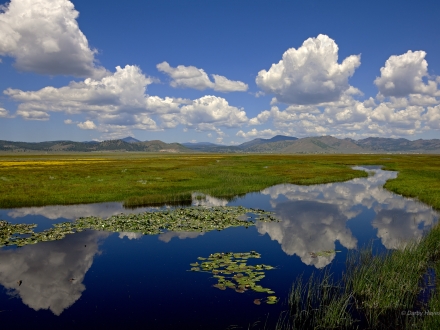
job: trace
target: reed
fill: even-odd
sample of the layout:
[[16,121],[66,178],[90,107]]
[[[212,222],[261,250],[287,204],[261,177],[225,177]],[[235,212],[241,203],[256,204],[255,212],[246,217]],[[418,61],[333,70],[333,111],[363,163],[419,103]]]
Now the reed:
[[[375,254],[371,247],[349,253],[346,265],[347,270],[340,281],[334,283],[328,269],[319,275],[312,275],[305,285],[300,277],[295,281],[289,296],[289,318],[281,317],[277,329],[351,329],[355,328],[382,329],[400,328],[433,329],[440,325],[440,294],[438,290],[426,301],[420,300],[420,292],[427,286],[424,277],[431,268],[435,271],[437,284],[440,279],[440,224],[433,227],[420,241],[406,242],[400,249],[379,254]],[[408,311],[420,311],[421,316],[408,315]]]

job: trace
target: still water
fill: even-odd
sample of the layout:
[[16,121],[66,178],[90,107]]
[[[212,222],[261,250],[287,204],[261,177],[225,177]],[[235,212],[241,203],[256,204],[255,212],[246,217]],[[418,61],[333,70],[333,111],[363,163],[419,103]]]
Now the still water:
[[[372,174],[367,178],[355,179],[348,182],[311,186],[279,185],[229,201],[207,196],[205,200],[194,199],[193,205],[220,206],[241,206],[274,211],[280,222],[258,222],[248,229],[239,227],[205,233],[183,232],[168,232],[150,237],[128,232],[114,233],[90,230],[67,236],[63,240],[40,243],[19,248],[7,247],[0,248],[0,318],[3,327],[23,328],[32,324],[32,328],[127,327],[141,327],[151,329],[247,329],[272,328],[281,312],[287,309],[286,299],[293,281],[301,274],[305,279],[313,272],[329,266],[336,277],[343,271],[347,251],[371,244],[377,251],[400,248],[405,241],[417,239],[437,221],[438,213],[420,202],[393,194],[381,188],[386,180],[397,177],[397,173],[382,170],[378,167],[360,167]],[[189,264],[216,252],[248,252],[252,250],[262,253],[259,262],[277,267],[267,272],[260,284],[275,291],[280,300],[276,305],[254,305],[253,300],[263,295],[252,291],[238,293],[229,289],[222,291],[212,287],[217,282],[207,273],[191,272]],[[56,222],[71,221],[84,216],[98,216],[104,218],[117,214],[158,210],[155,208],[124,209],[120,202],[82,205],[36,207],[0,210],[0,219],[15,223],[38,223],[37,231],[49,228]],[[328,250],[342,251],[326,256],[316,256],[317,252]]]

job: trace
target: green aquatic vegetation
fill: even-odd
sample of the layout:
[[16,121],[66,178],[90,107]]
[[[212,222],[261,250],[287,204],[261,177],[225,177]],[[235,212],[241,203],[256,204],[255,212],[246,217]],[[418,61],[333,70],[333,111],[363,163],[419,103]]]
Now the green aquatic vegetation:
[[33,234],[33,229],[37,226],[34,224],[12,224],[2,220],[0,220],[0,246],[9,245],[19,245],[25,239],[20,235]]
[[197,259],[203,262],[196,262],[189,265],[193,267],[189,271],[200,272],[207,272],[213,274],[213,278],[217,279],[217,283],[212,286],[223,291],[229,288],[234,290],[238,293],[243,293],[249,290],[256,292],[270,294],[264,299],[254,299],[254,304],[259,305],[264,301],[268,304],[273,304],[277,303],[279,299],[273,295],[275,292],[256,283],[260,281],[265,277],[265,271],[276,269],[272,266],[263,264],[250,265],[246,264],[248,260],[253,258],[258,259],[262,256],[255,251],[241,253],[235,253],[231,252],[225,253],[217,253],[211,254],[206,258],[200,257]]
[[[432,329],[439,328],[440,322],[435,315],[440,312],[440,297],[438,286],[428,299],[420,294],[426,288],[427,282],[428,270],[433,268],[436,278],[436,284],[440,279],[440,224],[436,224],[420,240],[405,242],[399,250],[390,251],[374,254],[371,247],[349,252],[346,263],[346,271],[340,280],[335,281],[327,268],[317,277],[313,275],[305,283],[299,277],[293,285],[289,297],[289,312],[288,317],[280,317],[280,324],[276,329],[352,329],[356,328],[377,329]],[[409,311],[419,311],[423,317],[417,317],[405,313]]]
[[[39,232],[34,232],[35,224],[28,225],[24,224],[12,224],[5,221],[0,221],[0,246],[13,245],[22,246],[39,242],[63,239],[67,234],[71,234],[88,229],[115,232],[137,232],[146,235],[153,235],[160,234],[166,231],[189,232],[207,232],[215,230],[219,231],[231,227],[249,227],[255,225],[255,220],[268,222],[277,220],[272,213],[257,209],[250,209],[239,206],[237,207],[200,207],[178,208],[164,211],[146,212],[135,214],[123,214],[111,216],[107,219],[92,216],[80,218],[72,222],[55,223],[53,228]],[[253,219],[248,219],[247,214],[253,214]],[[30,234],[30,236],[19,236],[24,234]]]

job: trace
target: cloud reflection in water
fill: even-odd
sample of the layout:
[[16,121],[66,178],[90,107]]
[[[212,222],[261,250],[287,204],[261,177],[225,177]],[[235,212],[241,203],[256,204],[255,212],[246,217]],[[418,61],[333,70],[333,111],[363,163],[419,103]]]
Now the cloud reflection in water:
[[[91,266],[95,255],[99,253],[98,247],[100,240],[107,237],[110,233],[95,231],[86,231],[73,235],[68,235],[64,240],[36,244],[16,249],[0,250],[0,284],[5,287],[10,295],[20,297],[24,304],[35,310],[50,309],[56,316],[60,314],[78,300],[85,289],[83,282],[85,275]],[[21,286],[16,282],[22,280]]]
[[321,268],[329,264],[335,256],[313,258],[309,253],[335,249],[335,244],[337,240],[345,247],[349,249],[356,248],[357,240],[346,226],[346,222],[360,214],[364,208],[375,212],[375,217],[371,225],[378,230],[377,234],[385,248],[392,249],[402,247],[404,242],[420,238],[425,228],[433,224],[439,216],[432,208],[417,201],[396,195],[382,188],[386,180],[395,178],[398,173],[376,169],[373,177],[355,179],[348,182],[308,186],[286,185],[279,185],[262,190],[262,194],[270,196],[270,202],[277,215],[282,221],[278,223],[256,223],[259,233],[268,235],[280,243],[283,251],[290,255],[298,255],[305,264]]

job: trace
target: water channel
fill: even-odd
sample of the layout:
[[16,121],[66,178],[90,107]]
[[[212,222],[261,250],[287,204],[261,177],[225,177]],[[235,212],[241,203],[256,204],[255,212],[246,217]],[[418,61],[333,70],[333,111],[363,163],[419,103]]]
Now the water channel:
[[[280,222],[258,222],[250,228],[238,227],[204,233],[190,232],[168,232],[158,235],[145,235],[127,232],[113,233],[89,230],[71,235],[59,241],[46,242],[20,247],[4,247],[0,249],[0,316],[3,327],[23,328],[32,322],[34,328],[125,327],[146,327],[150,329],[175,329],[180,328],[203,329],[242,329],[266,327],[271,329],[281,312],[287,309],[286,299],[293,282],[301,273],[305,279],[314,271],[330,267],[334,274],[340,274],[344,269],[347,251],[372,244],[376,251],[401,248],[405,242],[419,238],[437,221],[439,215],[430,207],[415,200],[401,197],[382,189],[385,181],[396,177],[397,173],[368,166],[358,168],[368,171],[371,176],[340,183],[307,186],[279,185],[229,201],[208,196],[200,200],[194,196],[193,205],[216,206],[241,206],[273,211]],[[252,291],[238,293],[232,290],[219,290],[213,287],[216,282],[209,274],[188,271],[197,258],[217,252],[248,252],[252,250],[262,254],[259,262],[277,267],[267,272],[261,284],[275,291],[280,300],[274,305],[252,303],[260,295]],[[103,203],[97,204],[0,209],[0,219],[15,223],[38,223],[37,231],[49,228],[56,222],[72,221],[80,217],[91,216],[108,217],[115,214],[154,211],[160,208],[124,209],[121,203]],[[321,251],[341,251],[328,255],[316,255]]]

